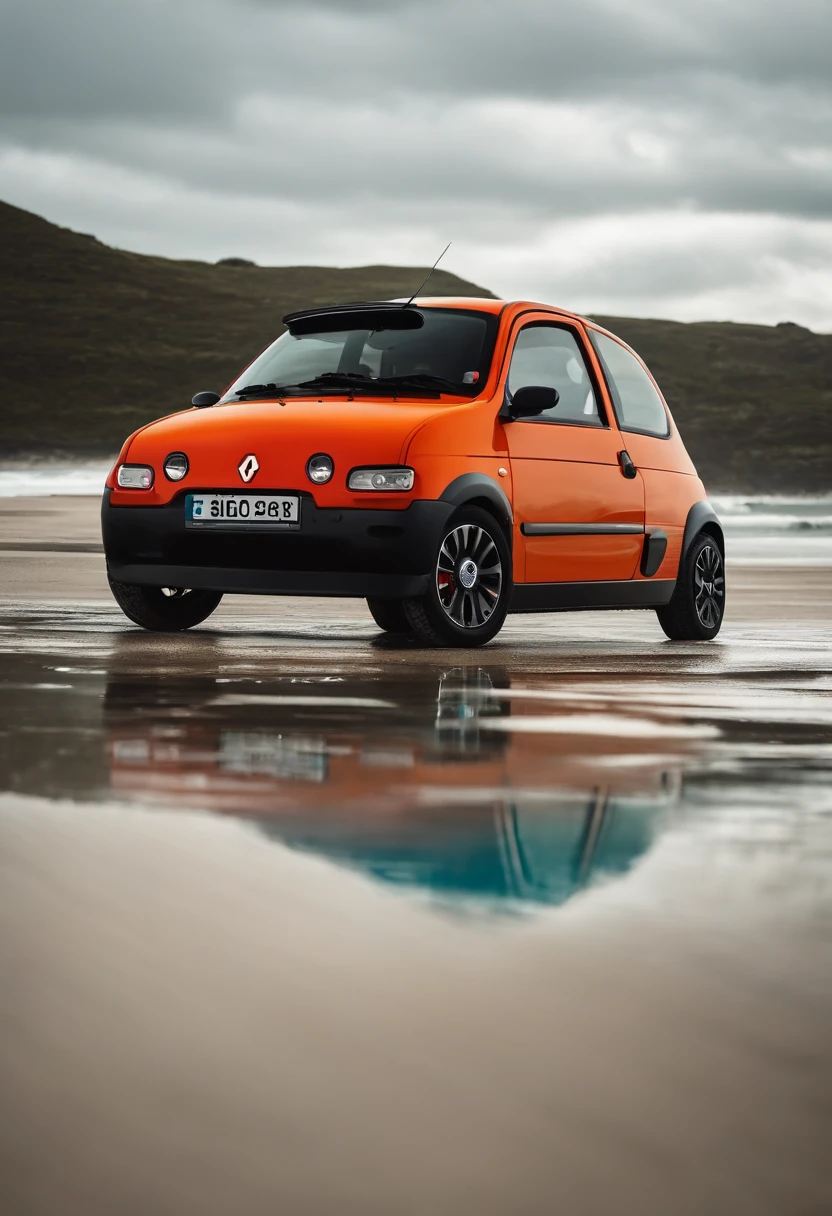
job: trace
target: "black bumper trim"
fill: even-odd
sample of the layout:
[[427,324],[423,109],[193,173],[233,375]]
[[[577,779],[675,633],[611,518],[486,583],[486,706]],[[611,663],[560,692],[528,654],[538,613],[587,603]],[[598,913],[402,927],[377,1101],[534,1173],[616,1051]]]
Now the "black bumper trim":
[[110,561],[107,566],[110,576],[118,582],[150,586],[214,590],[225,593],[357,598],[397,599],[423,595],[428,587],[429,575],[394,575],[341,572],[277,571],[228,568],[118,563]]
[[228,592],[396,598],[423,594],[453,505],[439,500],[416,500],[404,509],[349,508],[337,509],[319,508],[310,494],[304,492],[299,530],[187,529],[184,522],[184,491],[169,504],[157,507],[111,505],[109,491],[102,501],[102,532],[109,571],[116,581],[154,586],[190,587]]

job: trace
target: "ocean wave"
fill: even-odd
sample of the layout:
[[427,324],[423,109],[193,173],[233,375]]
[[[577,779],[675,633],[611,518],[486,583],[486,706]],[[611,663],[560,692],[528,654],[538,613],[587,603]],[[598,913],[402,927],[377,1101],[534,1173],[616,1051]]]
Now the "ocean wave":
[[709,501],[718,514],[735,515],[752,513],[770,510],[774,514],[791,514],[804,515],[819,512],[832,513],[832,494],[808,496],[792,495],[744,495],[718,494],[709,496]]
[[98,496],[102,494],[106,477],[112,467],[112,460],[73,466],[59,465],[24,466],[0,468],[0,498],[58,496]]
[[821,532],[832,531],[832,516],[800,517],[789,515],[762,514],[757,515],[734,516],[719,514],[720,521],[727,532],[735,531],[748,532],[754,531],[797,532],[805,532],[816,531]]

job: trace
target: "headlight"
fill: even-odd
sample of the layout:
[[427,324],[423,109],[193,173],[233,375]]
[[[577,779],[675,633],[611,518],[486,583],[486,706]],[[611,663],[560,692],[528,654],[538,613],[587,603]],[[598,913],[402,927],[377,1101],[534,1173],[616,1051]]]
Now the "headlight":
[[154,471],[151,467],[136,465],[120,465],[117,474],[117,483],[120,488],[142,490],[147,490],[152,487],[154,480]]
[[332,458],[326,454],[320,453],[309,458],[306,467],[306,472],[309,479],[314,483],[319,484],[323,484],[327,482],[332,478],[334,470],[334,464]]
[[388,468],[376,468],[356,469],[351,472],[348,479],[348,488],[352,490],[365,491],[408,491],[413,488],[415,476],[414,469],[405,467],[390,467]]
[[179,452],[175,452],[168,455],[164,462],[164,471],[167,478],[172,481],[179,481],[183,479],[189,470],[189,464],[187,456],[183,453]]

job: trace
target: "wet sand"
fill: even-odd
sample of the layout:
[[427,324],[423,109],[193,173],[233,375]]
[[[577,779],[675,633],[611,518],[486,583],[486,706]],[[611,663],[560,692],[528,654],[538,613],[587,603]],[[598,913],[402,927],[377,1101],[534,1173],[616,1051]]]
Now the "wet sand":
[[832,1208],[832,676],[829,569],[729,567],[730,616],[716,644],[667,644],[649,612],[512,618],[498,641],[478,653],[431,652],[381,637],[361,603],[234,597],[192,634],[159,638],[131,628],[108,598],[89,500],[6,500],[0,508],[0,1211],[15,1213],[458,1213],[819,1214]]

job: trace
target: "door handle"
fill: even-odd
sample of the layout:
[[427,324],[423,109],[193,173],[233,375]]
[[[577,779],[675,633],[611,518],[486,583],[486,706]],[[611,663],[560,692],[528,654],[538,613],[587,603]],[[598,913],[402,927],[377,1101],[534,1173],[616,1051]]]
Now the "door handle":
[[618,453],[618,459],[623,476],[628,479],[634,479],[637,474],[637,469],[629,454],[625,449]]

